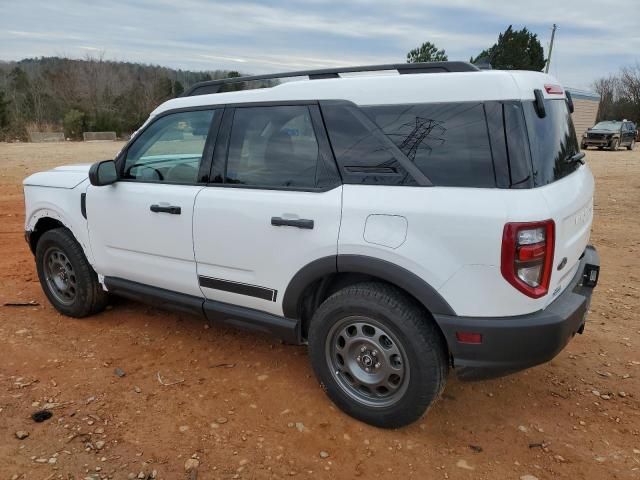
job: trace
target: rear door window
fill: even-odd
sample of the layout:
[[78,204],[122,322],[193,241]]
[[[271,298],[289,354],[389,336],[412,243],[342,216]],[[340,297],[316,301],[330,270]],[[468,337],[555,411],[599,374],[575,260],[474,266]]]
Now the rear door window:
[[318,169],[321,165],[319,147],[308,106],[239,107],[235,112],[231,131],[225,179],[225,183],[262,187],[274,187],[313,188],[317,186]]
[[495,187],[496,183],[491,149],[483,103],[467,102],[451,103],[409,104],[400,105],[363,107],[363,110],[410,160],[437,186],[474,187]]
[[536,187],[548,184],[560,179],[572,173],[580,166],[579,162],[566,161],[579,152],[579,147],[570,113],[566,102],[565,99],[545,100],[546,117],[541,118],[537,115],[533,101],[522,102],[528,130],[532,161],[534,183]]

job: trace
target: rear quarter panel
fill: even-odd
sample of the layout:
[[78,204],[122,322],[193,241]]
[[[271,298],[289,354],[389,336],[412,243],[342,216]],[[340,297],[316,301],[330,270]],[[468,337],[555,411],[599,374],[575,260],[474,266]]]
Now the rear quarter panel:
[[[401,187],[354,185],[344,185],[343,214],[337,253],[365,255],[380,258],[394,263],[416,274],[438,291],[458,315],[477,317],[508,316],[531,313],[544,308],[565,288],[588,241],[591,218],[590,207],[593,194],[593,177],[586,166],[571,175],[546,187],[519,190],[440,187]],[[546,220],[552,218],[556,224],[556,251],[549,294],[539,299],[533,299],[519,292],[503,278],[500,269],[502,235],[505,223]],[[368,241],[364,231],[369,215],[392,215],[406,218],[406,237],[400,245],[385,246]],[[563,256],[568,256],[567,264],[561,272],[555,268]],[[574,227],[572,223],[579,217],[580,226]]]

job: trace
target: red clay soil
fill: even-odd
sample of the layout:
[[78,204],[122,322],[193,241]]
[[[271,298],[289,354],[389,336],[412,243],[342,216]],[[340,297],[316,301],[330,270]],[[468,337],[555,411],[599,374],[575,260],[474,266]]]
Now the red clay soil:
[[[23,238],[24,207],[20,181],[29,173],[65,163],[89,162],[113,156],[121,143],[0,144],[0,415],[0,479],[155,478],[341,478],[492,479],[640,479],[640,327],[637,310],[640,305],[640,229],[637,210],[640,205],[640,152],[588,152],[588,161],[598,181],[592,241],[601,254],[602,272],[584,335],[576,337],[553,362],[502,379],[464,384],[451,375],[443,396],[422,419],[409,427],[388,431],[367,426],[339,412],[319,388],[309,365],[306,348],[284,345],[270,338],[206,324],[203,319],[161,311],[141,304],[115,299],[110,309],[85,321],[63,317],[49,305],[38,283],[33,258]],[[32,422],[31,414],[47,406],[54,417],[41,423]],[[2,306],[9,302],[36,302],[37,306]],[[21,431],[29,435],[20,441],[15,434]]]

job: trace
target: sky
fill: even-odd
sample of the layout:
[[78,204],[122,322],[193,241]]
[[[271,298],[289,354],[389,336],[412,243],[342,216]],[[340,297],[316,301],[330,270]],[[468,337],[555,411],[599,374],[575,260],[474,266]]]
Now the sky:
[[250,1],[240,0],[118,0],[83,2],[67,0],[0,0],[0,60],[17,60],[28,57],[59,56],[74,58],[103,55],[106,59],[147,63],[192,70],[230,69],[253,74],[315,68],[405,62],[407,51],[428,40],[445,49],[450,60],[468,60],[496,42],[498,34],[511,24],[516,28],[526,27],[538,35],[547,55],[552,23],[558,23],[550,71],[566,86],[589,89],[595,79],[614,73],[622,66],[640,62],[640,0],[389,0],[385,1],[283,0]]

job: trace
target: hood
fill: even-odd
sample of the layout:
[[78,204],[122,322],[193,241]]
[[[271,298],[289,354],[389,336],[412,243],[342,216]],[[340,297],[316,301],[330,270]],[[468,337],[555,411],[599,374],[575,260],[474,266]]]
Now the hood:
[[28,177],[23,181],[23,185],[28,186],[36,186],[56,188],[63,188],[70,189],[74,188],[88,178],[88,174],[91,164],[77,164],[75,165],[68,165],[57,167],[48,171],[36,173]]
[[597,129],[593,129],[591,128],[586,131],[589,133],[608,134],[612,134],[619,133],[619,130],[615,130]]

